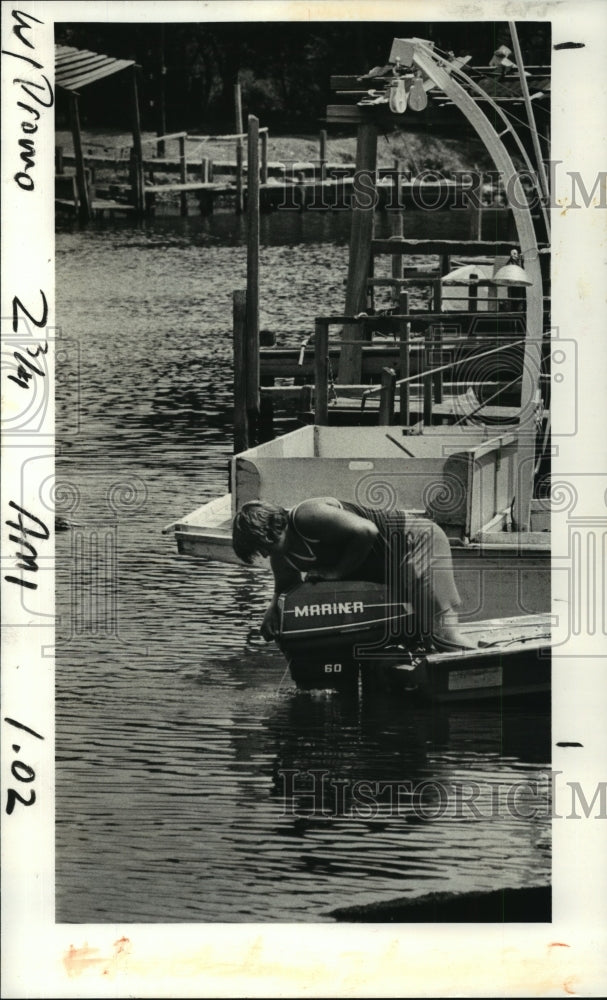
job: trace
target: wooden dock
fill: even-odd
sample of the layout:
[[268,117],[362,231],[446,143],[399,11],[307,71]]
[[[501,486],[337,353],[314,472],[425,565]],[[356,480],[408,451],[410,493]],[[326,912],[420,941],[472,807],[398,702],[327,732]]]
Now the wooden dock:
[[[260,210],[265,213],[278,210],[307,211],[330,211],[350,209],[358,196],[353,176],[342,175],[319,180],[304,175],[301,179],[278,178],[259,185]],[[210,214],[221,204],[229,206],[233,211],[244,212],[248,196],[248,186],[239,187],[235,179],[227,179],[222,180],[205,180],[169,181],[162,183],[144,181],[143,193],[146,213],[153,214],[160,203],[170,204],[173,200],[179,201],[181,215],[189,215],[191,196],[197,201],[200,214]],[[461,205],[469,186],[450,181],[403,182],[387,176],[377,184],[375,207],[378,211],[413,209],[442,204],[447,208]],[[90,202],[111,200],[110,191],[120,192],[126,199],[130,197],[131,184],[125,181],[91,184]],[[55,197],[56,204],[61,207],[79,205],[77,197]],[[505,208],[492,207],[485,210],[493,218],[506,212]],[[57,183],[75,181],[75,174],[58,175]]]
[[[133,205],[138,214],[153,214],[160,204],[169,206],[177,200],[181,216],[189,215],[192,198],[197,201],[201,215],[211,214],[217,207],[229,207],[238,214],[245,211],[252,180],[250,176],[251,157],[244,155],[243,136],[235,136],[235,160],[214,162],[206,155],[188,159],[187,142],[195,138],[181,132],[153,140],[159,145],[168,139],[177,140],[179,156],[143,156],[140,134],[133,146],[113,154],[106,149],[87,148],[80,135],[74,134],[75,152],[66,154],[60,146],[56,148],[56,188],[74,183],[74,194],[56,193],[57,208],[75,208],[83,218],[93,212],[92,201],[115,200]],[[256,156],[257,170],[255,188],[259,193],[259,210],[329,211],[355,208],[359,201],[368,199],[369,189],[356,164],[330,162],[327,157],[326,131],[322,130],[318,160],[282,162],[268,159],[268,129],[257,129],[262,157]],[[489,186],[483,195],[480,176],[460,178],[414,176],[403,170],[401,161],[395,160],[392,165],[375,164],[373,182],[374,210],[413,210],[468,209],[476,217],[479,213],[478,200],[484,198],[483,213],[490,212],[492,226],[506,209],[500,204],[499,193]],[[96,176],[101,170],[106,174],[103,180]],[[109,171],[116,176],[107,180]],[[129,151],[128,160],[121,155]],[[480,234],[480,221],[476,227]]]

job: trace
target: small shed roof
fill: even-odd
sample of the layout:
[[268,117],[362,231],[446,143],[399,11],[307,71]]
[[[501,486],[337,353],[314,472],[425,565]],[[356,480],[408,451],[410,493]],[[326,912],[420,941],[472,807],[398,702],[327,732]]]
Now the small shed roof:
[[135,65],[134,60],[124,60],[86,50],[82,50],[69,46],[55,45],[55,82],[57,87],[74,92],[83,87]]

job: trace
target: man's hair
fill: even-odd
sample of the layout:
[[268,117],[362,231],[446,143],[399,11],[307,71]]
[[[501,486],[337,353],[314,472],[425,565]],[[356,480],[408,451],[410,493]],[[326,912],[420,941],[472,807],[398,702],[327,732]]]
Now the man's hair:
[[235,515],[232,530],[232,542],[235,553],[245,563],[252,564],[255,556],[268,542],[274,541],[287,524],[288,513],[283,507],[257,500],[246,502],[239,512]]

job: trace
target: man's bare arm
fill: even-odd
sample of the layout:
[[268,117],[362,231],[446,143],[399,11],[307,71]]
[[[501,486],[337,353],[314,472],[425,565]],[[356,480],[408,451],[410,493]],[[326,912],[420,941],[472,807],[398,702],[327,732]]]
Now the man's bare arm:
[[273,597],[262,621],[261,634],[268,641],[274,637],[278,630],[278,596],[300,583],[302,579],[301,573],[291,566],[278,554],[273,554],[270,558],[275,584]]

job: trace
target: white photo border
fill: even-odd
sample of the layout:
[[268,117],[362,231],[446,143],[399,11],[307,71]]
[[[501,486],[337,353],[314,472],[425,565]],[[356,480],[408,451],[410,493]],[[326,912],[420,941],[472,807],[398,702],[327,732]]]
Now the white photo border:
[[[16,518],[14,485],[26,460],[36,457],[40,474],[30,496],[19,496],[19,504],[30,513],[36,512],[36,491],[54,472],[54,356],[49,349],[36,391],[44,393],[42,426],[37,426],[34,411],[19,417],[25,391],[6,377],[4,358],[12,360],[24,333],[25,311],[18,311],[17,331],[12,318],[16,296],[30,315],[27,347],[43,341],[45,330],[62,323],[54,308],[54,112],[42,109],[35,138],[34,192],[15,182],[24,97],[21,79],[54,82],[54,21],[231,21],[235,20],[552,21],[552,159],[556,162],[552,232],[552,322],[558,334],[577,342],[577,371],[568,357],[562,383],[553,383],[555,473],[577,484],[583,519],[605,523],[607,488],[605,247],[607,243],[605,109],[607,105],[607,6],[600,0],[550,0],[546,2],[419,0],[349,2],[345,0],[211,0],[207,2],[33,2],[2,3],[2,409],[3,635],[2,658],[2,963],[3,997],[286,997],[519,996],[604,995],[607,985],[605,808],[574,822],[565,815],[553,820],[553,915],[551,924],[461,925],[316,925],[186,924],[67,925],[55,923],[54,848],[54,533],[35,535],[39,568],[35,592],[6,582],[13,560],[6,522]],[[571,636],[554,658],[552,738],[556,801],[576,781],[585,789],[605,788],[606,733],[604,703],[607,650],[604,616],[596,632]],[[5,813],[16,755],[36,776],[20,790],[36,789],[35,805]],[[567,517],[553,517],[553,560],[566,559],[569,542]],[[559,414],[567,411],[571,384],[577,389],[578,434],[559,433]],[[590,206],[572,207],[572,171],[581,173],[588,191],[601,176]],[[584,505],[586,475],[604,476],[603,509]],[[89,949],[90,959],[75,974],[70,948]],[[16,36],[14,11],[20,11],[28,27]],[[597,566],[597,586],[605,599],[603,569]],[[553,576],[556,597],[564,574]],[[556,745],[568,742],[583,744],[574,750]]]

